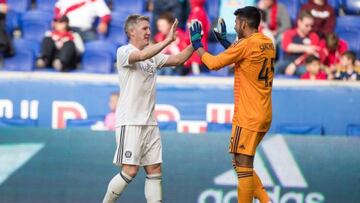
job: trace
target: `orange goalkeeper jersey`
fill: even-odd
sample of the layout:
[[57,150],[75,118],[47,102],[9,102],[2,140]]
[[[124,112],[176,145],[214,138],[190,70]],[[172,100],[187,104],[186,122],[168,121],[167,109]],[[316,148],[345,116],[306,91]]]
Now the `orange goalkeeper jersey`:
[[270,127],[272,116],[272,103],[271,99],[272,85],[274,70],[275,51],[271,40],[262,34],[260,33],[255,33],[250,36],[234,43],[233,45],[223,52],[216,56],[206,53],[202,56],[202,60],[207,67],[212,70],[217,70],[228,65],[235,63],[234,99],[234,111],[233,124],[247,129],[259,132],[266,132]]

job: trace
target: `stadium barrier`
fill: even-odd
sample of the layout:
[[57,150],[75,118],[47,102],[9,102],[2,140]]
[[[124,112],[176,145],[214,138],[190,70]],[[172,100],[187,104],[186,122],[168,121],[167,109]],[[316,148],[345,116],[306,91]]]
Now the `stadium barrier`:
[[[112,92],[118,91],[117,75],[69,74],[36,72],[26,73],[0,72],[0,126],[3,119],[6,125],[6,120],[16,120],[12,123],[59,129],[66,128],[68,123],[72,126],[88,127],[96,122],[96,119],[103,118],[108,111],[108,98]],[[359,130],[352,130],[354,126],[360,126],[360,108],[356,108],[360,102],[360,83],[352,82],[318,81],[314,82],[294,80],[275,79],[273,91],[273,122],[270,132],[275,133],[283,132],[294,134],[311,134],[344,135],[348,132],[358,134]],[[233,107],[233,78],[197,77],[158,77],[158,85],[156,115],[156,119],[161,122],[160,128],[166,130],[189,133],[199,133],[229,131],[231,127],[231,123]],[[72,119],[86,119],[91,121],[81,122],[67,122]],[[28,120],[20,123],[19,120]],[[32,120],[36,122],[27,122]]]
[[[44,202],[61,203],[67,202],[86,203],[96,203],[101,202],[109,180],[119,171],[116,166],[111,163],[115,149],[115,140],[113,132],[98,132],[75,129],[57,130],[34,128],[0,128],[0,202],[13,202],[22,203],[35,202],[40,203]],[[355,137],[286,136],[274,135],[265,138],[259,147],[255,161],[255,168],[274,203],[322,203],[357,202],[360,197],[359,173],[360,169],[360,139]],[[227,151],[229,135],[222,133],[210,133],[203,136],[165,132],[162,136],[163,144],[163,182],[164,202],[175,203],[236,203],[236,191],[237,177],[232,168],[230,155]],[[119,202],[137,203],[146,202],[144,196],[144,172],[140,169],[140,173],[126,189]]]

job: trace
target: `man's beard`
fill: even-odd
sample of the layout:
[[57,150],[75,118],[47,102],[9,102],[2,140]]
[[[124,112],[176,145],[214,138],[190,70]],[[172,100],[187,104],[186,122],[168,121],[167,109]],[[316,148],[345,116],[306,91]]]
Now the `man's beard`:
[[238,37],[239,39],[244,38],[244,34],[243,30],[239,30],[238,33]]

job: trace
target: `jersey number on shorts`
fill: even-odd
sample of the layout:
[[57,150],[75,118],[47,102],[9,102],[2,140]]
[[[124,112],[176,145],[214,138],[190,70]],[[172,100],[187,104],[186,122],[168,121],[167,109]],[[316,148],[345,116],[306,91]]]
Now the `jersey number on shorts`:
[[269,80],[269,75],[268,77],[269,72],[269,68],[271,72],[274,72],[274,58],[272,58],[270,59],[271,63],[270,62],[270,67],[271,68],[267,67],[268,58],[265,58],[263,63],[262,67],[258,76],[258,80],[260,81],[264,81],[265,83],[265,87],[271,87],[272,85],[272,80]]

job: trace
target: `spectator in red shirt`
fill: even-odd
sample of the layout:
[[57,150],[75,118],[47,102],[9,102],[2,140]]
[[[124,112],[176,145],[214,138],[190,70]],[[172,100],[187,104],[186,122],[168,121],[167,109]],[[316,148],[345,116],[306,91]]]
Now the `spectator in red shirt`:
[[289,30],[285,31],[283,35],[282,46],[281,46],[285,53],[284,60],[277,62],[275,70],[277,74],[281,74],[301,76],[306,70],[304,66],[304,62],[308,54],[309,55],[314,55],[319,56],[318,51],[320,50],[319,43],[319,38],[316,33],[311,31],[312,27],[314,23],[314,19],[311,14],[307,11],[301,12],[297,21],[297,27]]
[[341,56],[344,52],[348,50],[348,45],[346,41],[342,39],[341,39],[334,33],[330,33],[325,36],[325,38],[320,41],[319,45],[321,49],[319,53],[321,62],[327,67],[327,71],[331,72],[335,71],[335,64],[339,64]]
[[[208,39],[211,26],[209,18],[204,7],[206,2],[206,0],[189,0],[190,2],[190,9],[191,7],[190,13],[188,17],[187,24],[190,24],[191,20],[197,19],[201,22],[203,31],[204,32],[201,41],[206,51],[208,50]],[[194,52],[191,58],[183,65],[188,66],[191,64],[193,74],[199,74],[200,72],[200,65],[202,65],[202,62],[200,58],[196,52]],[[189,29],[187,29],[187,36],[189,36]],[[190,44],[190,40],[188,40],[188,44]]]
[[321,70],[321,66],[320,59],[317,57],[313,55],[310,55],[306,58],[305,62],[305,66],[307,71],[301,76],[301,79],[306,80],[326,80],[327,78],[327,76],[325,72]]
[[307,11],[311,13],[311,14],[314,18],[314,25],[312,31],[317,33],[321,38],[325,37],[325,34],[333,32],[334,30],[335,25],[336,21],[336,17],[335,12],[333,7],[327,3],[327,0],[309,0],[308,3],[304,4],[301,9],[300,12],[305,11]]
[[[156,25],[157,25],[157,29],[159,32],[155,34],[154,38],[154,42],[160,42],[164,40],[169,32],[171,28],[171,27],[175,20],[174,16],[170,13],[168,12],[164,12],[166,13],[161,14],[157,20]],[[179,28],[177,28],[177,36],[176,40],[164,49],[163,49],[161,53],[169,55],[175,55],[179,53],[188,46],[187,41],[187,36],[185,32]],[[173,75],[178,71],[181,75],[189,71],[183,71],[184,67],[178,67],[178,70],[175,70],[175,66],[172,70],[172,68],[163,68],[158,70],[158,74],[161,75]]]

